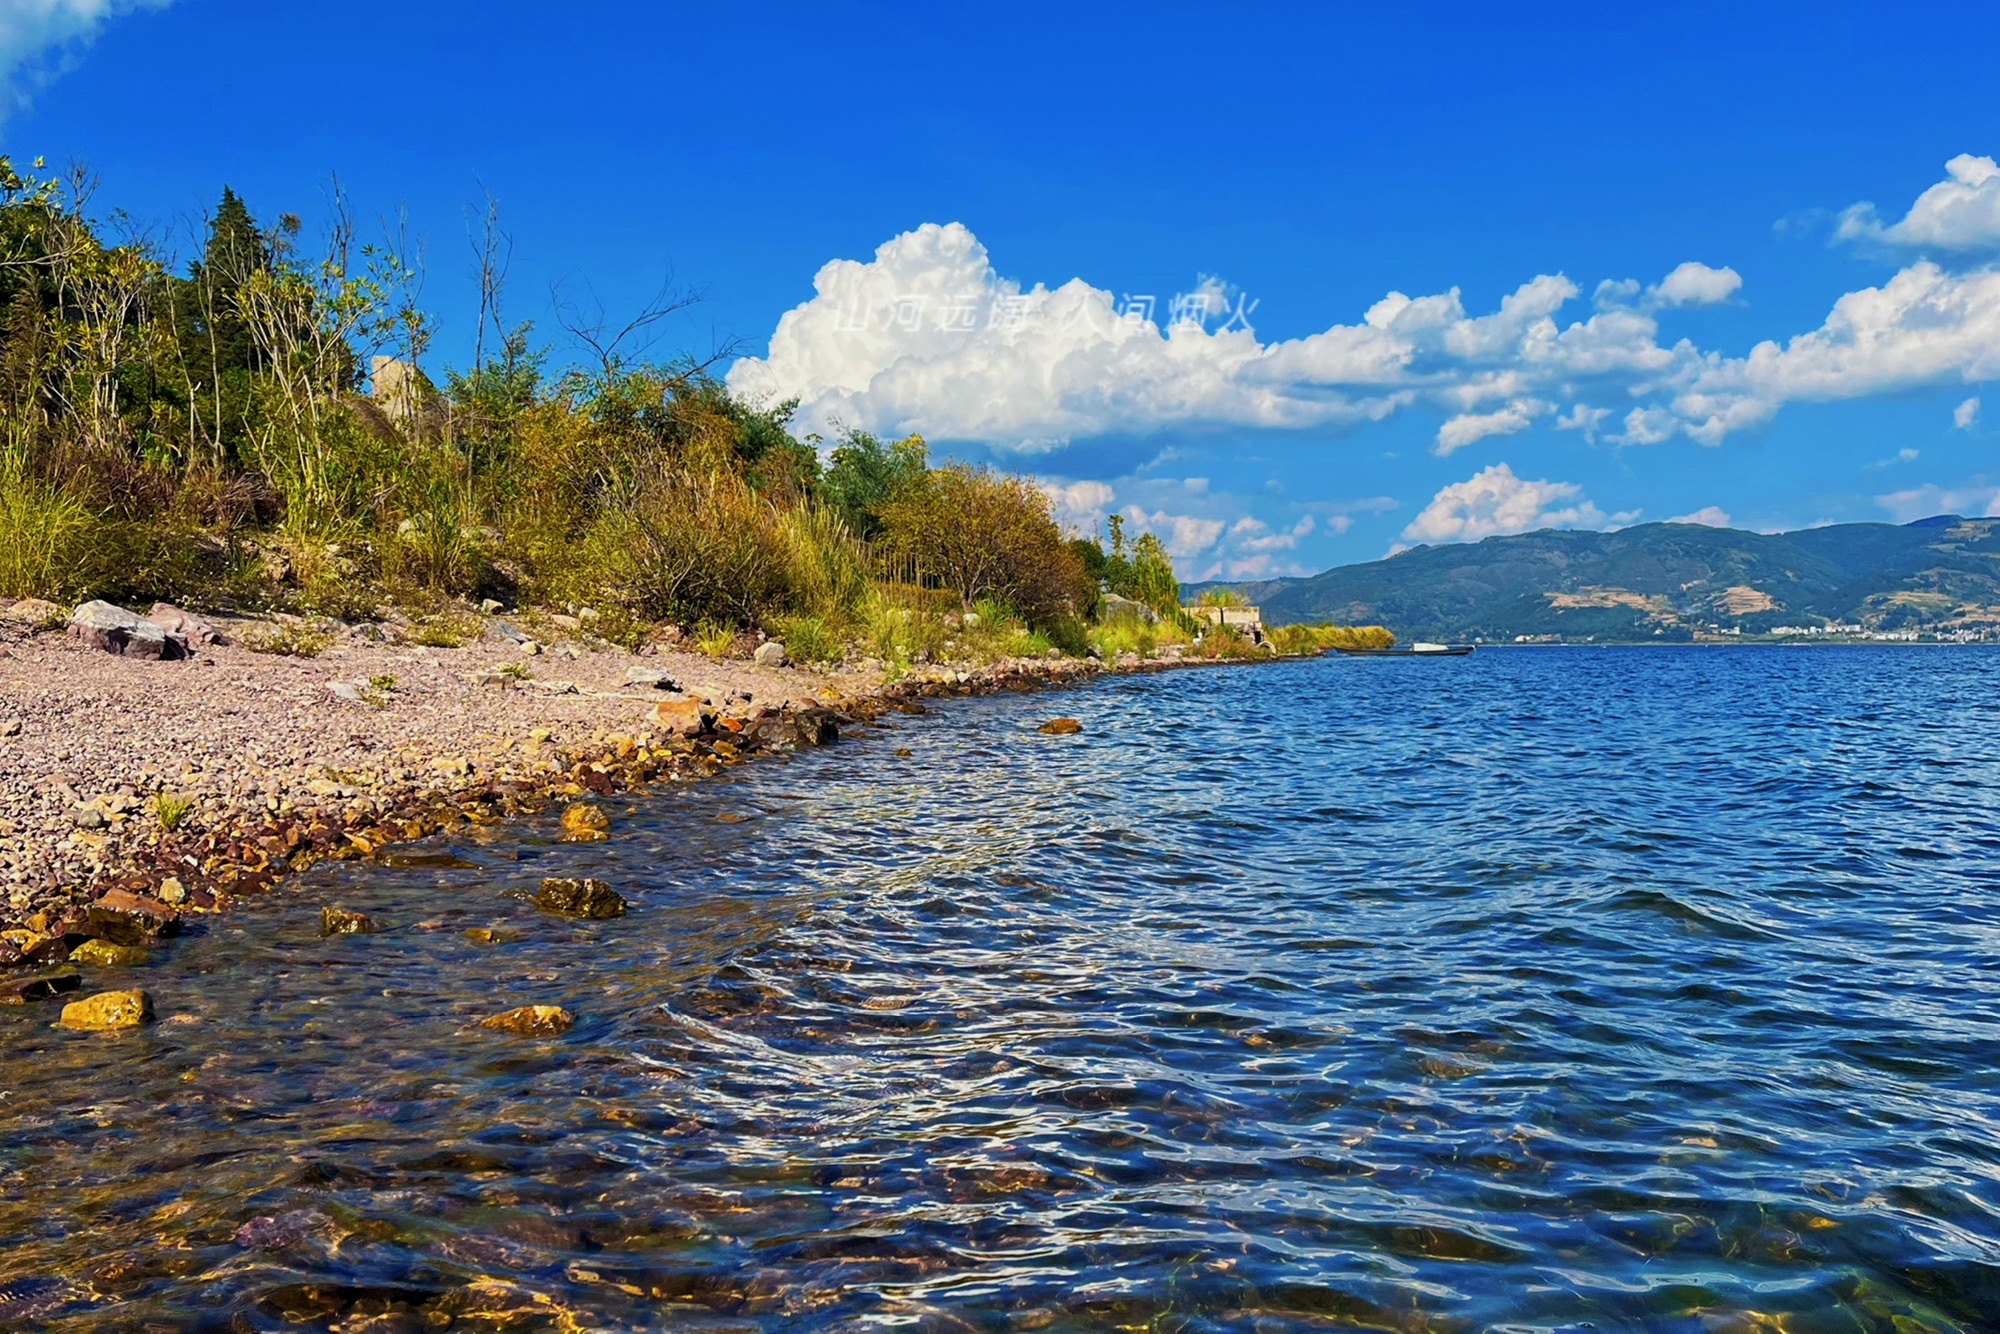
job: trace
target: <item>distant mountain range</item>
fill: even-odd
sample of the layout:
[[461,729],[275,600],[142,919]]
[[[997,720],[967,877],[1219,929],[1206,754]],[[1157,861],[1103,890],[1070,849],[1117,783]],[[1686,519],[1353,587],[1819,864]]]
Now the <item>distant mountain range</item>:
[[1325,622],[1386,625],[1403,640],[1555,638],[1565,641],[1627,642],[1693,638],[1702,633],[1763,633],[1782,626],[1853,625],[1870,630],[2000,630],[2000,520],[1941,516],[1906,525],[1858,523],[1773,534],[1654,522],[1613,532],[1547,530],[1472,543],[1412,548],[1381,561],[1338,567],[1308,578],[1229,584],[1262,606],[1266,624]]

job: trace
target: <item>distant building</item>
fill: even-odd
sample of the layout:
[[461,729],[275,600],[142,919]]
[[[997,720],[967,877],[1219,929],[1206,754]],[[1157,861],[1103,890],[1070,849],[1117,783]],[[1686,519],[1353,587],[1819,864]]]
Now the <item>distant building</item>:
[[1184,608],[1189,614],[1206,623],[1233,629],[1256,642],[1262,642],[1261,608],[1254,606],[1239,606],[1231,607],[1208,605],[1195,605]]

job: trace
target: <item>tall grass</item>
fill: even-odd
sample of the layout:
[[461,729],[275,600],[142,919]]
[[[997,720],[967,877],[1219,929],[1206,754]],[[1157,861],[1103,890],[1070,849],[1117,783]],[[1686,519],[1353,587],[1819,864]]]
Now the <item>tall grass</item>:
[[104,546],[101,518],[79,499],[31,475],[18,455],[0,455],[0,595],[13,599],[36,597],[58,600],[82,593],[95,583]]

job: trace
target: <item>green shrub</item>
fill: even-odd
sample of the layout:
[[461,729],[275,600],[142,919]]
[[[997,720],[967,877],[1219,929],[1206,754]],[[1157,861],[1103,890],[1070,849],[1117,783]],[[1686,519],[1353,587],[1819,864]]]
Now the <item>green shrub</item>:
[[824,664],[838,661],[842,656],[844,645],[841,637],[831,630],[825,618],[818,616],[796,616],[779,619],[775,625],[790,660],[807,664]]
[[307,621],[291,621],[248,631],[240,638],[243,646],[251,652],[271,655],[310,658],[316,657],[330,647],[334,638],[331,628],[323,623]]
[[733,626],[717,622],[704,622],[696,627],[695,640],[700,652],[713,659],[721,659],[727,655],[735,642],[737,632]]
[[195,805],[195,797],[184,793],[162,791],[155,795],[152,802],[153,813],[162,829],[171,832],[179,827]]

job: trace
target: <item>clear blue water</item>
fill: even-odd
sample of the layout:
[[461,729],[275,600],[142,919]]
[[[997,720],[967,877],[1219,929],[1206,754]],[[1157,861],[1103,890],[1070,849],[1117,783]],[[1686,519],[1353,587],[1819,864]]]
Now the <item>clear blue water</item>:
[[[1333,660],[1107,681],[1074,693],[953,702],[828,750],[618,802],[612,843],[562,845],[548,821],[400,855],[398,866],[330,866],[179,945],[141,975],[165,1021],[139,1033],[91,1038],[50,1029],[47,1009],[0,1012],[0,1318],[74,1329],[694,1328],[1616,1330],[1972,1330],[2000,1326],[2000,651],[1739,649],[1496,651],[1433,662]],[[539,916],[521,897],[547,874],[602,874],[635,903],[628,918],[580,925]],[[554,1042],[502,1037],[470,1021],[528,1002],[565,1004],[581,1023]],[[330,901],[382,918],[385,934],[322,941],[316,915]],[[479,946],[457,932],[490,923],[519,928],[519,943]],[[1083,719],[1076,738],[1033,731],[1056,712]]]

